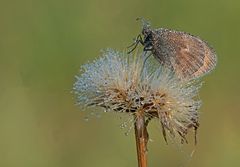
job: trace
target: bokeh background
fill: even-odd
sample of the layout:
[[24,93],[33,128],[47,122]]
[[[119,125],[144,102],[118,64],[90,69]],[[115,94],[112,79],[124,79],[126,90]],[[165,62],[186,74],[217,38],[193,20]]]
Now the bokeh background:
[[[124,132],[128,130],[119,127],[123,121],[115,113],[102,113],[101,117],[89,115],[90,111],[82,111],[81,107],[75,105],[75,99],[71,91],[75,80],[74,76],[79,73],[79,67],[86,62],[91,61],[99,55],[101,49],[109,47],[122,50],[132,43],[132,39],[141,31],[141,25],[134,20],[140,15],[151,21],[153,27],[163,27],[186,31],[199,36],[208,41],[215,49],[218,55],[218,64],[215,71],[204,78],[205,83],[202,88],[200,94],[203,104],[201,111],[200,127],[198,133],[198,145],[195,147],[191,139],[193,135],[189,134],[190,141],[189,145],[173,144],[166,145],[163,139],[158,125],[153,123],[150,127],[150,136],[153,141],[149,143],[149,166],[225,167],[227,166],[236,167],[240,166],[240,135],[239,130],[240,120],[240,56],[239,52],[240,28],[240,0],[150,0],[146,1],[128,0],[23,0],[0,0],[0,7],[0,159],[0,167],[7,167],[124,167],[137,166],[135,143],[133,133],[125,137]],[[87,116],[89,120],[83,119]]]

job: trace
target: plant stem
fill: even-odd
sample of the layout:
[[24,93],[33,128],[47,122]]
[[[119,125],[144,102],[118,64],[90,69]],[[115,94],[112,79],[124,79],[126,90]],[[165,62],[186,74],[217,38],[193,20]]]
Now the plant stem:
[[134,125],[135,127],[135,131],[136,145],[137,151],[138,163],[138,167],[147,167],[147,149],[148,137],[147,126],[145,122],[145,117],[143,113],[138,113],[140,114],[136,115],[136,120]]

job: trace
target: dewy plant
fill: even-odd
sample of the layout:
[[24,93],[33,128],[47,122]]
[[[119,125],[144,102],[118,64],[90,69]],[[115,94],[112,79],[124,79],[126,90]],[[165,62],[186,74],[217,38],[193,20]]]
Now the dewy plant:
[[162,129],[163,137],[167,142],[167,134],[172,137],[180,136],[182,142],[187,142],[186,137],[187,134],[190,129],[194,129],[196,131],[199,125],[198,121],[199,117],[198,110],[201,104],[200,100],[198,98],[198,91],[201,86],[199,79],[187,80],[180,79],[171,68],[159,64],[155,66],[150,63],[144,63],[144,58],[145,52],[134,55],[108,49],[102,53],[102,56],[91,63],[83,65],[81,71],[80,75],[76,77],[76,81],[74,85],[74,92],[77,96],[77,104],[83,106],[101,108],[109,112],[130,113],[134,120],[134,124],[136,141],[139,167],[147,167],[147,155],[146,157],[147,145],[149,136],[147,130],[147,126],[152,119],[157,119]]

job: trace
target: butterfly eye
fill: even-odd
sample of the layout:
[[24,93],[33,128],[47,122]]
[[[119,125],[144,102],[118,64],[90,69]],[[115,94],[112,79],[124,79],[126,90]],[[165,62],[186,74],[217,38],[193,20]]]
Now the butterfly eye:
[[145,37],[145,42],[153,41],[152,40],[152,35],[149,31],[148,34],[147,34],[143,37]]
[[151,34],[151,30],[149,28],[145,27],[144,29],[143,27],[142,33],[145,37]]

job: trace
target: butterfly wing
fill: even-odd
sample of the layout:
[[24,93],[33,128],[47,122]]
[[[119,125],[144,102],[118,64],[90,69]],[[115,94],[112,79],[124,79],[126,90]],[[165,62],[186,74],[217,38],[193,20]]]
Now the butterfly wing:
[[216,55],[212,48],[205,42],[199,38],[184,32],[174,31],[166,29],[159,29],[154,31],[153,40],[153,53],[154,57],[158,59],[160,63],[162,63],[174,69],[177,74],[182,78],[188,79],[197,78],[202,76],[211,71],[216,65]]

